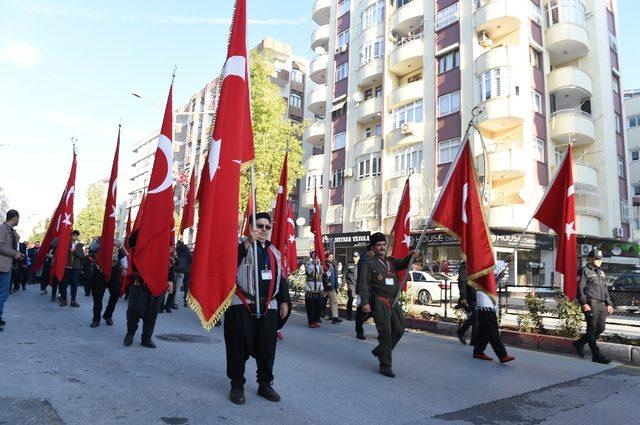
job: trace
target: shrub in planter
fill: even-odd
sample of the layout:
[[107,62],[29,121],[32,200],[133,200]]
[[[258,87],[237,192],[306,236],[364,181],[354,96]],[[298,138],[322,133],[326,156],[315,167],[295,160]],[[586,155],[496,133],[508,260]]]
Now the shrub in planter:
[[523,332],[544,334],[545,332],[542,315],[548,311],[545,305],[545,300],[537,297],[534,291],[526,294],[524,303],[526,312],[519,316],[518,315],[517,321],[519,330]]
[[561,336],[572,338],[578,337],[580,334],[582,323],[584,316],[582,312],[581,307],[578,302],[569,300],[563,293],[557,299],[556,303],[555,314],[558,318],[560,323],[558,330],[558,334]]

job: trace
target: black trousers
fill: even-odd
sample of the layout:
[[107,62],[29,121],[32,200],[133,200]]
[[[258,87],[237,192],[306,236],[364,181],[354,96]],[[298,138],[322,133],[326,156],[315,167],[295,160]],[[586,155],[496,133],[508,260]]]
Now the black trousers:
[[458,328],[458,334],[464,335],[471,326],[472,328],[472,336],[474,333],[473,329],[477,328],[477,319],[478,315],[475,303],[469,303],[467,310],[469,314],[467,318]]
[[378,332],[378,345],[376,348],[378,358],[381,367],[392,367],[392,351],[400,340],[404,333],[404,317],[400,304],[396,304],[391,308],[377,296],[371,296],[372,315]]
[[53,276],[51,282],[51,300],[54,301],[56,300],[56,295],[58,291],[60,284],[58,280],[55,276]]
[[60,295],[62,300],[67,300],[67,287],[70,286],[71,288],[71,302],[76,300],[79,269],[65,268],[63,279],[60,285]]
[[287,301],[288,308],[288,312],[286,316],[283,318],[281,318],[278,311],[278,320],[276,329],[278,331],[282,330],[289,318],[291,314],[292,310],[292,305],[291,301]]
[[142,319],[143,323],[142,333],[141,337],[143,341],[150,340],[153,334],[154,329],[158,313],[164,301],[164,294],[154,297],[143,283],[131,284],[129,287],[129,292],[127,314],[127,333],[134,334],[137,330],[139,320]]
[[599,349],[597,345],[597,338],[604,332],[606,324],[607,308],[604,302],[590,300],[588,303],[591,308],[591,312],[585,312],[584,314],[587,325],[586,332],[577,342],[582,345],[588,344],[590,348],[593,357],[597,357],[599,354]]
[[346,307],[346,317],[348,320],[352,320],[353,316],[353,305],[355,298],[355,286],[352,285],[348,285],[347,290],[347,298],[348,296]]
[[305,308],[307,315],[309,325],[314,323],[318,323],[321,315],[321,310],[322,306],[325,301],[325,298],[322,294],[322,292],[317,292],[305,291]]
[[364,332],[363,325],[365,321],[371,317],[371,313],[364,313],[361,308],[361,306],[356,307],[355,324],[355,330],[357,334],[363,334]]
[[224,333],[226,350],[227,370],[227,375],[231,382],[232,387],[242,387],[246,381],[244,377],[245,365],[250,356],[255,358],[257,367],[257,383],[262,384],[269,384],[274,380],[273,371],[277,340],[276,336],[278,316],[278,310],[268,309],[266,316],[258,318],[251,315],[243,305],[233,305],[226,310],[224,318]]
[[100,271],[96,270],[93,276],[92,288],[93,302],[93,322],[99,322],[100,320],[103,306],[103,299],[105,291],[108,289],[109,297],[106,308],[102,317],[105,319],[111,319],[120,294],[120,272],[119,268],[112,268],[111,276],[109,282],[106,281],[104,275]]
[[489,343],[491,345],[494,351],[499,358],[502,358],[507,355],[506,349],[502,343],[500,338],[497,319],[495,310],[487,310],[477,309],[478,325],[476,332],[472,339],[471,343],[474,347],[473,351],[474,355],[483,353]]

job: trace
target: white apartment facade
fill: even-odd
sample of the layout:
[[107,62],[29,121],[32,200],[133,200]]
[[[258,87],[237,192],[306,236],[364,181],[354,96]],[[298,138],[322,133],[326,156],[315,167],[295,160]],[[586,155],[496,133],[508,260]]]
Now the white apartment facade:
[[632,215],[633,219],[632,223],[633,241],[640,241],[640,90],[630,90],[624,92],[624,101],[626,117],[625,122],[629,153],[629,174],[630,188],[632,200]]
[[[574,143],[577,227],[581,255],[593,246],[607,247],[630,238],[627,151],[622,122],[623,112],[617,49],[615,1],[588,0],[316,0],[311,13],[318,26],[312,34],[311,47],[317,55],[310,64],[310,77],[321,86],[309,94],[307,106],[314,115],[326,117],[307,129],[304,141],[316,147],[316,155],[306,156],[307,185],[301,188],[301,198],[307,206],[313,202],[313,181],[327,182],[322,186],[323,222],[329,243],[333,243],[340,255],[347,256],[355,249],[351,241],[360,241],[367,232],[380,231],[390,233],[404,182],[410,175],[412,192],[412,228],[419,233],[433,205],[475,107],[479,112],[472,134],[479,172],[486,186],[485,204],[498,258],[512,252],[544,192],[568,143]],[[516,273],[509,278],[512,284],[552,285],[554,262],[554,238],[536,222],[531,223],[516,255]],[[429,232],[427,256],[436,259],[460,259],[455,241],[440,232]],[[611,260],[616,264],[636,265],[637,257]],[[484,168],[480,134],[487,148],[487,173]]]

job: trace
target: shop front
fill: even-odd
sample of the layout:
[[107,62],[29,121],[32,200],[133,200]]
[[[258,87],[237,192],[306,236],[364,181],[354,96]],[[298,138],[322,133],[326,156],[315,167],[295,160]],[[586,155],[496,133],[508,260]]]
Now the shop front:
[[346,267],[347,263],[351,260],[354,253],[358,252],[363,259],[369,243],[370,232],[359,232],[335,234],[327,234],[323,235],[323,241],[326,251],[333,251],[335,254],[335,260],[337,265],[342,265],[343,270]]

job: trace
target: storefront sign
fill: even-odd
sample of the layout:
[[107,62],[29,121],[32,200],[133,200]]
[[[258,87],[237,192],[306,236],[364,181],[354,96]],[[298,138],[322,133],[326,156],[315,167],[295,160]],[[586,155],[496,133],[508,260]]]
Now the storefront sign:
[[323,235],[323,243],[330,246],[343,247],[365,246],[369,244],[370,232],[355,232],[353,233],[333,234]]
[[532,249],[552,251],[553,249],[553,236],[549,235],[524,233],[524,235],[520,233],[511,233],[494,230],[491,234],[491,238],[492,242],[495,247],[501,247],[514,248],[518,247],[524,249]]
[[[424,239],[423,246],[431,247],[446,246],[459,246],[460,244],[459,240],[458,240],[446,233],[441,231],[427,231]],[[421,234],[411,234],[412,244],[414,248]]]

